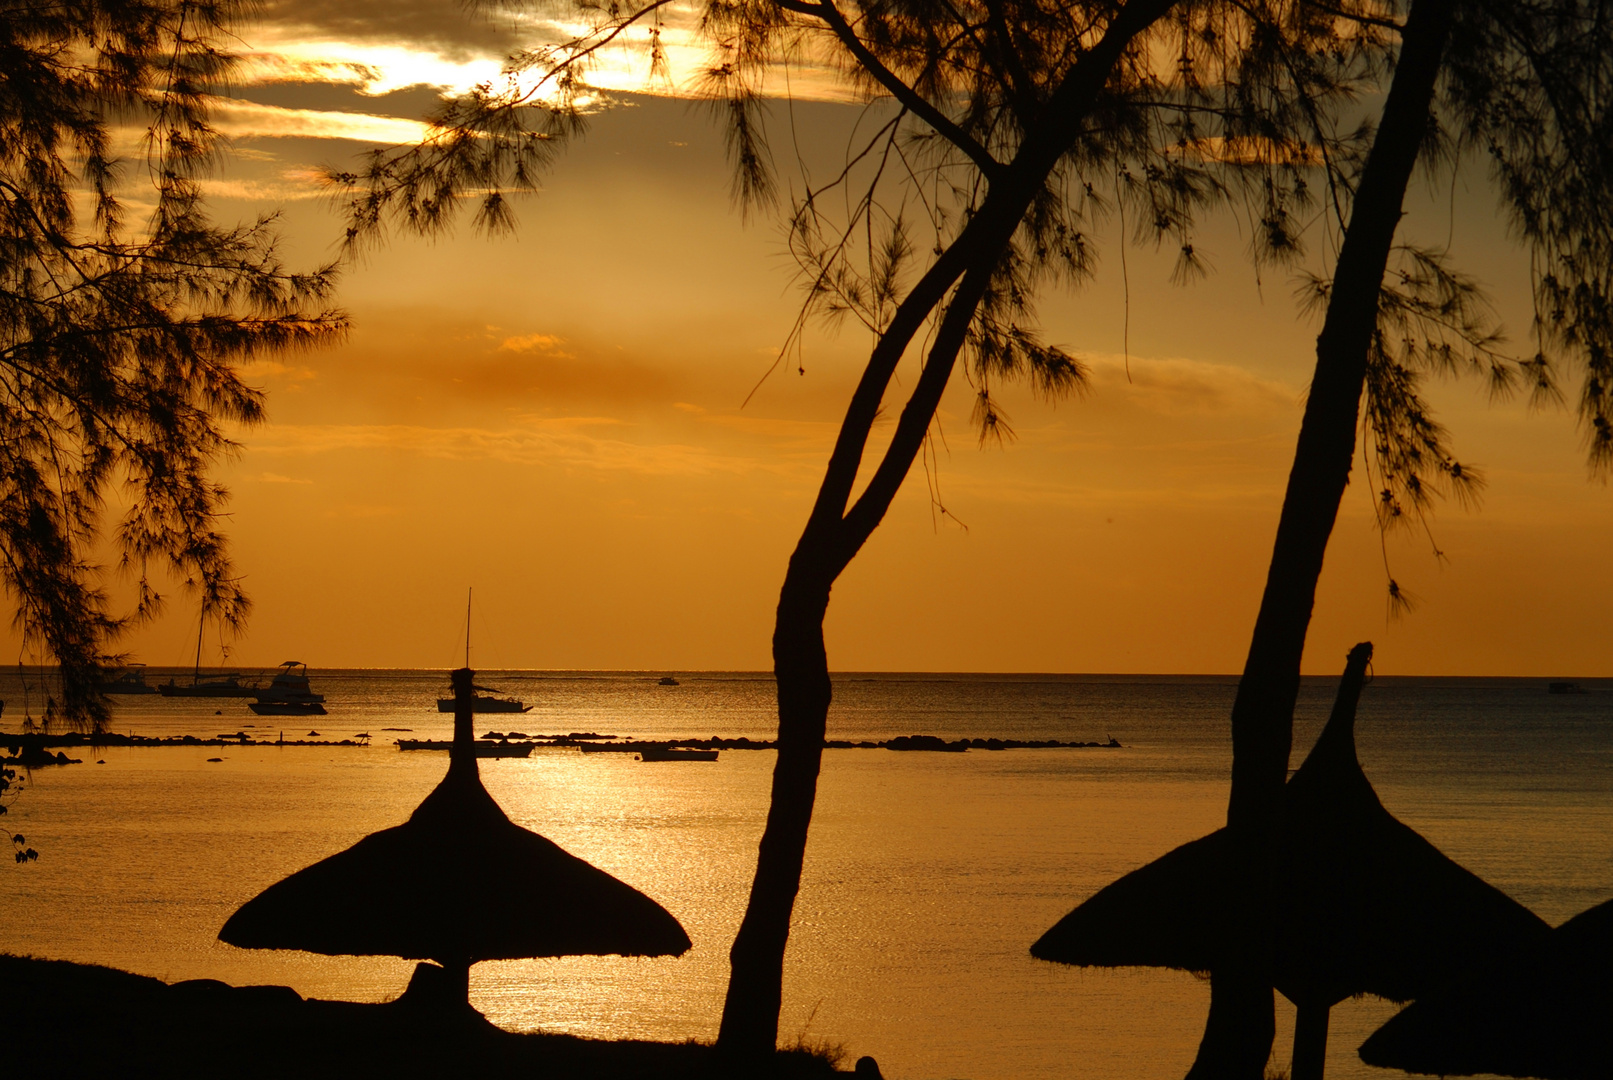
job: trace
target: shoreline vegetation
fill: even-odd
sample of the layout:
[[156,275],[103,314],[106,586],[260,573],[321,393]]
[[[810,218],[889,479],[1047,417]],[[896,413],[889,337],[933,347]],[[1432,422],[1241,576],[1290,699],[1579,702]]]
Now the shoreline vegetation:
[[[305,999],[288,986],[232,986],[209,978],[171,983],[109,967],[0,953],[0,993],[8,1002],[8,1018],[19,1037],[8,1040],[7,1063],[29,1077],[228,1075],[238,1077],[439,1077],[443,1076],[584,1078],[599,1080],[699,1077],[709,1074],[712,1046],[695,1041],[598,1040],[563,1034],[505,1032],[472,1011],[444,1012],[434,1000],[415,1000],[413,988],[394,1001],[376,1004]],[[805,1080],[842,1075],[838,1048],[805,1046],[777,1051],[769,1072],[782,1080]]]

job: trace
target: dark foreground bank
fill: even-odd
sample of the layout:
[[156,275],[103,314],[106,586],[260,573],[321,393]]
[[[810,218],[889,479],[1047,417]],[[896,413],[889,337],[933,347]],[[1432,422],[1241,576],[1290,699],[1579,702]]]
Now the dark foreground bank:
[[[704,1077],[711,1049],[706,1044],[592,1040],[565,1035],[509,1033],[478,1019],[453,1018],[404,1000],[380,1005],[303,999],[287,986],[232,987],[209,979],[171,984],[110,968],[0,954],[0,1007],[7,1023],[5,1065],[22,1077],[134,1076],[301,1077],[543,1077],[597,1080]],[[791,1051],[778,1053],[773,1074],[783,1080],[840,1076],[825,1055]]]

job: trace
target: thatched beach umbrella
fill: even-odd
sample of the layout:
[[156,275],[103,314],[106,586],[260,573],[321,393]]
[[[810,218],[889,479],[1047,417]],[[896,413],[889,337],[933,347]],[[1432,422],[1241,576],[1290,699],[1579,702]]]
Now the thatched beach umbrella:
[[485,960],[595,954],[652,956],[679,955],[691,946],[679,922],[655,901],[548,840],[511,822],[481,784],[473,746],[471,670],[453,672],[456,700],[455,733],[448,774],[404,824],[369,835],[350,848],[284,878],[241,907],[225,924],[218,937],[227,943],[250,948],[289,948],[336,955],[387,955],[437,961],[447,971],[456,1000],[465,1000],[470,964]]
[[1613,1075],[1613,900],[1578,914],[1552,932],[1544,946],[1484,964],[1442,990],[1422,997],[1391,1019],[1360,1047],[1360,1057],[1370,1065],[1445,1076],[1487,1073],[1552,1080],[1605,1080]]
[[[1453,862],[1383,808],[1359,764],[1354,743],[1354,716],[1372,646],[1363,643],[1352,650],[1330,719],[1312,751],[1286,787],[1278,853],[1273,933],[1276,987],[1298,1007],[1292,1080],[1319,1080],[1323,1071],[1329,1009],[1345,997],[1368,994],[1404,1001],[1438,985],[1480,955],[1548,932],[1538,917]],[[1031,947],[1034,956],[1064,963],[1101,966],[1161,966],[1213,972],[1229,946],[1230,905],[1238,901],[1229,841],[1224,829],[1183,846],[1106,887],[1061,920]]]

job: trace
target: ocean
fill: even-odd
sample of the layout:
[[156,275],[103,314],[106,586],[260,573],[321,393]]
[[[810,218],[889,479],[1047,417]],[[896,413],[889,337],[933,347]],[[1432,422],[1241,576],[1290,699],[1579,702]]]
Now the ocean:
[[[906,734],[1122,742],[1121,748],[896,753],[871,749],[827,750],[786,967],[781,1038],[874,1055],[892,1080],[1181,1077],[1193,1057],[1208,1001],[1208,984],[1182,971],[1073,969],[1031,959],[1027,946],[1069,909],[1112,879],[1223,823],[1230,762],[1228,718],[1235,679],[1182,676],[843,674],[836,677],[829,737],[862,741]],[[316,718],[256,718],[241,699],[117,698],[115,731],[141,734],[346,739],[367,731],[370,746],[107,748],[83,753],[85,764],[35,770],[4,821],[41,853],[39,862],[0,871],[0,950],[107,965],[164,978],[288,984],[307,996],[379,1002],[402,992],[412,967],[404,960],[241,950],[216,941],[217,930],[236,907],[279,878],[406,817],[446,770],[446,754],[397,751],[395,738],[448,738],[452,721],[432,700],[448,691],[444,672],[311,670],[330,715]],[[483,781],[511,818],[650,894],[681,919],[695,946],[677,959],[574,958],[477,964],[470,973],[472,1002],[501,1027],[616,1038],[711,1039],[716,1032],[727,974],[727,949],[742,913],[765,813],[773,752],[724,750],[716,763],[643,763],[626,756],[540,748],[529,759],[483,760]],[[1357,728],[1360,759],[1386,807],[1455,859],[1555,924],[1613,895],[1613,680],[1580,680],[1586,694],[1554,695],[1534,679],[1378,678],[1364,690]],[[676,672],[680,686],[658,686],[659,672],[479,672],[478,680],[534,705],[526,715],[479,715],[477,731],[594,732],[642,738],[773,735],[773,683],[768,673]],[[1397,1006],[1364,998],[1334,1008],[1327,1069],[1333,1078],[1368,1076],[1354,1049]],[[1335,680],[1306,679],[1295,725],[1295,767],[1325,720]],[[16,671],[0,678],[4,731],[20,729],[24,691]],[[1294,1010],[1281,1000],[1273,1065],[1286,1069]],[[329,914],[358,923],[367,914],[356,906]]]

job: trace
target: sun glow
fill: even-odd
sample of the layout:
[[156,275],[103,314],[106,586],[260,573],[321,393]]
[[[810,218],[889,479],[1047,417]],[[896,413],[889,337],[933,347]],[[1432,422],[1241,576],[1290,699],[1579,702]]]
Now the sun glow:
[[[509,58],[489,54],[447,53],[405,44],[376,44],[329,39],[308,41],[288,39],[260,41],[244,58],[236,77],[241,86],[306,82],[351,86],[363,95],[376,97],[419,86],[433,87],[446,96],[461,95],[481,85],[501,87],[507,83]],[[719,48],[701,35],[695,14],[675,11],[658,24],[629,27],[606,46],[590,54],[581,73],[583,84],[598,91],[685,98],[705,96],[706,71],[725,62]],[[840,101],[860,100],[828,64],[807,54],[795,56],[787,87],[782,83],[763,88],[765,93],[789,93],[797,100]],[[564,43],[585,42],[596,36],[588,24],[547,21],[526,27],[525,48],[536,54],[552,46],[558,56]],[[517,77],[517,87],[543,101],[553,95],[544,84],[554,81],[538,66]],[[665,67],[651,64],[652,33],[659,36]]]

